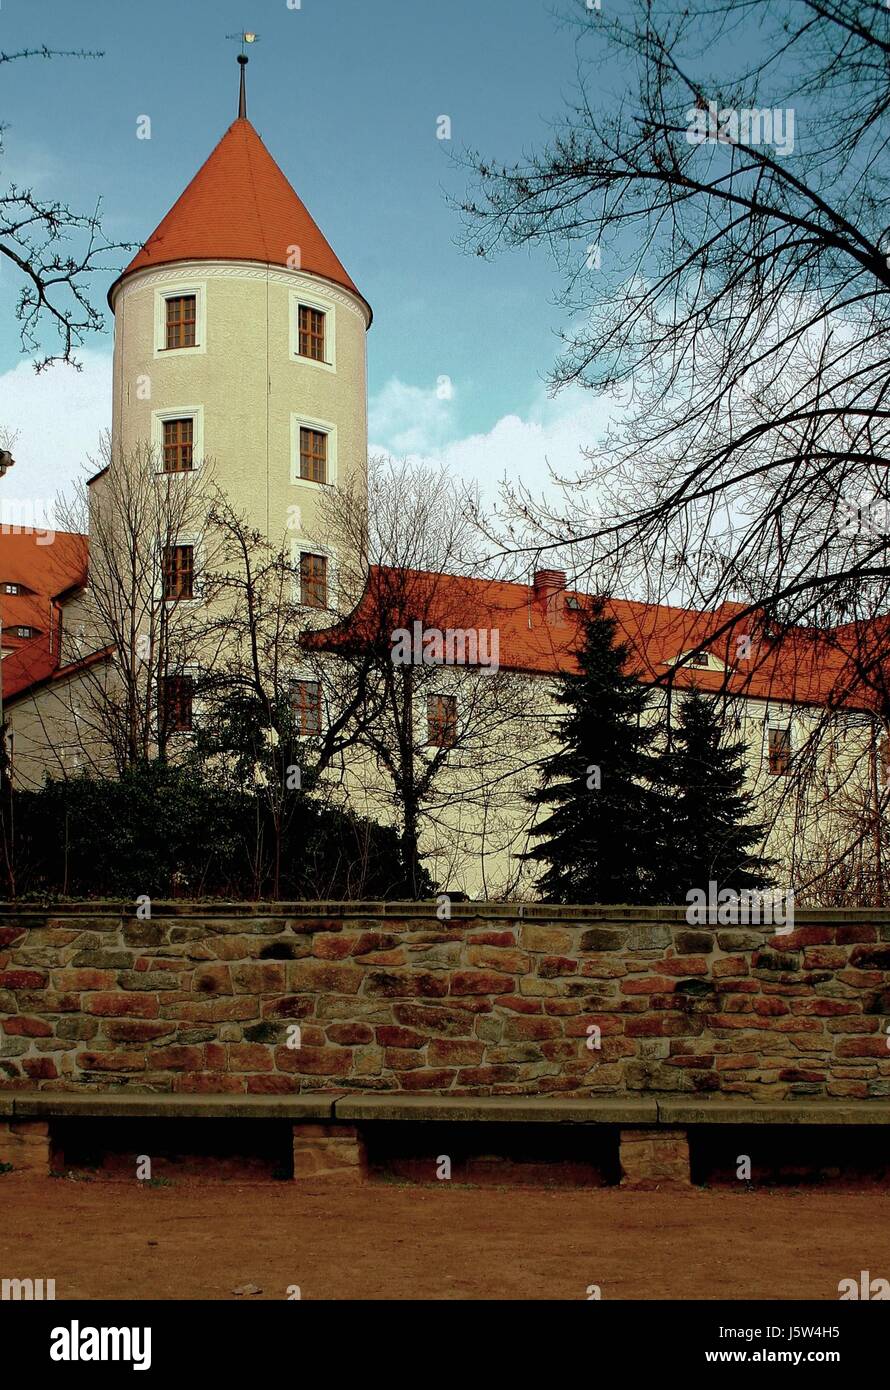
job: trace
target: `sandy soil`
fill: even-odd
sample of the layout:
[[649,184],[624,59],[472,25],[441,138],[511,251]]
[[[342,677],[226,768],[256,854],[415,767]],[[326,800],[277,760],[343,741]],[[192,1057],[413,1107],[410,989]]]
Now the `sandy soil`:
[[0,1178],[0,1277],[55,1277],[57,1298],[233,1299],[237,1286],[259,1285],[261,1299],[286,1299],[289,1286],[298,1285],[303,1299],[586,1299],[588,1285],[599,1284],[604,1299],[699,1298],[838,1299],[838,1281],[866,1269],[890,1276],[887,1236],[890,1192],[709,1191],[633,1193],[612,1189],[426,1187],[388,1182],[365,1185],[181,1181],[169,1186],[53,1179],[12,1173]]

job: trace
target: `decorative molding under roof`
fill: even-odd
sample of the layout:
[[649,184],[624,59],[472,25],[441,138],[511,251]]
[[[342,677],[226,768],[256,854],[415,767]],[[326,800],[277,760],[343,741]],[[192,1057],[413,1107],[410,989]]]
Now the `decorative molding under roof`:
[[285,285],[294,290],[304,289],[307,294],[318,293],[321,286],[328,298],[338,305],[354,313],[367,328],[369,324],[369,313],[363,301],[324,277],[310,272],[249,261],[211,261],[194,260],[166,264],[161,267],[134,271],[120,283],[115,294],[115,303],[125,300],[138,290],[155,285],[195,281],[196,275],[208,279],[244,279]]

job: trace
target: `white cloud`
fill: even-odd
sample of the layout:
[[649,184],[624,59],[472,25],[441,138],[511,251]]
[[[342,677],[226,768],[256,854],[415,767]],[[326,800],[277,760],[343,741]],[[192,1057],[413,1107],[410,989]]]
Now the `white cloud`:
[[552,398],[541,389],[523,414],[513,413],[500,417],[488,431],[460,437],[456,433],[451,402],[437,398],[435,391],[411,387],[393,378],[371,403],[370,418],[371,452],[416,457],[443,464],[470,481],[478,482],[484,492],[492,499],[501,480],[521,481],[534,490],[548,488],[551,468],[560,476],[572,476],[585,465],[582,449],[595,445],[624,409],[620,400],[597,398],[582,389],[567,390]]
[[68,492],[73,481],[81,478],[89,456],[97,458],[100,434],[111,426],[112,357],[108,354],[81,350],[82,372],[58,364],[37,375],[28,360],[0,375],[0,429],[18,436],[12,449],[16,464],[0,483],[0,499],[12,502],[26,502],[38,515],[51,516],[53,500],[60,492]]
[[382,449],[395,455],[426,455],[441,448],[454,433],[454,387],[450,378],[441,376],[431,388],[411,386],[393,376],[369,403],[369,430],[371,438],[385,441]]

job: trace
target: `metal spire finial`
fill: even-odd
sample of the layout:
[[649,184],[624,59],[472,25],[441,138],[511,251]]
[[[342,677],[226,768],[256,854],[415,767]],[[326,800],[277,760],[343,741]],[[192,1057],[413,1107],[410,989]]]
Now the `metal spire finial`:
[[257,42],[259,35],[249,31],[243,31],[236,34],[231,34],[227,36],[230,40],[238,40],[242,46],[237,58],[240,68],[239,104],[238,119],[246,119],[247,112],[246,95],[246,80],[245,69],[249,60],[245,50],[245,45]]

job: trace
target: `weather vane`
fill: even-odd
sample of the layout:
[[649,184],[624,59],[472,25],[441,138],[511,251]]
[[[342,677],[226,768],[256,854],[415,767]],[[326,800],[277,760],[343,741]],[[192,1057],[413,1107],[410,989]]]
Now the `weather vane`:
[[242,32],[231,34],[227,36],[228,39],[240,42],[241,46],[241,52],[238,59],[244,58],[246,62],[245,45],[258,41],[259,37],[257,34],[249,31],[242,31]]
[[256,33],[249,31],[243,31],[239,33],[231,34],[226,37],[230,40],[240,41],[241,50],[237,58],[240,68],[239,112],[238,110],[239,119],[246,119],[246,95],[245,72],[246,66],[249,60],[245,50],[245,45],[257,42],[259,37]]

